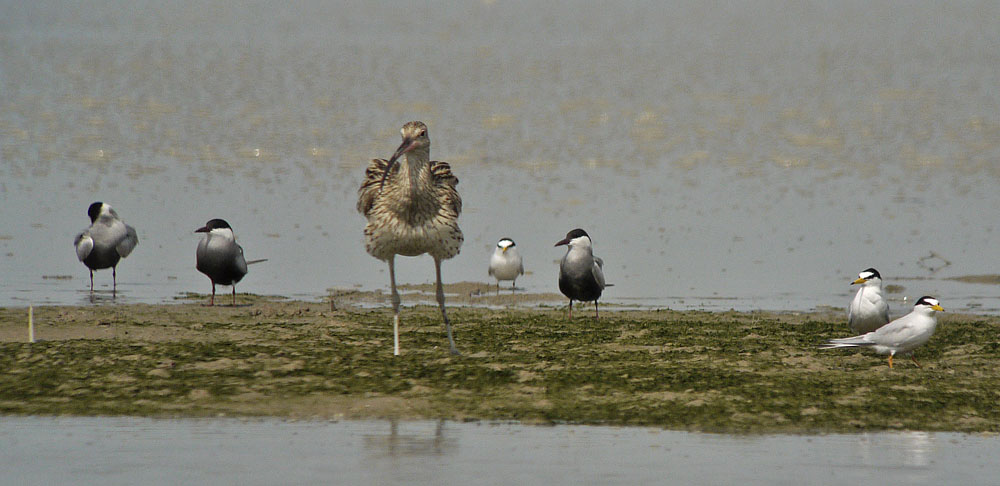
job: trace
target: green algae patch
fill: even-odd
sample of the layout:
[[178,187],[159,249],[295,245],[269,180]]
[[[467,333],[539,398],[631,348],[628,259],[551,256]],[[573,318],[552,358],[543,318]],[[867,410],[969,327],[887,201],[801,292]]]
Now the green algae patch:
[[942,313],[938,333],[916,353],[922,367],[900,358],[890,370],[884,357],[863,351],[816,349],[823,340],[849,334],[840,313],[719,313],[658,310],[604,312],[598,321],[587,306],[568,321],[563,309],[449,307],[461,356],[449,356],[444,330],[436,306],[407,307],[402,313],[401,356],[392,356],[391,311],[344,303],[309,303],[241,294],[239,307],[203,307],[200,303],[42,307],[34,309],[36,343],[27,343],[27,311],[22,308],[0,308],[0,414],[138,415],[145,416],[276,416],[300,418],[428,418],[648,426],[718,432],[789,432],[818,433],[900,429],[1000,433],[1000,345],[1000,318]]

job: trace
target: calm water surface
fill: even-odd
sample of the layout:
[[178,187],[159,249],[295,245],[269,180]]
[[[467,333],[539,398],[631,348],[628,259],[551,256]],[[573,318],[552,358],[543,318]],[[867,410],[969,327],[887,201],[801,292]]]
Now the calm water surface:
[[[71,249],[74,235],[88,225],[85,208],[96,199],[108,202],[140,233],[140,246],[119,268],[121,302],[169,302],[183,292],[208,292],[209,281],[194,270],[195,229],[216,216],[230,221],[250,258],[269,258],[252,269],[238,290],[311,299],[338,287],[384,288],[389,284],[385,265],[365,254],[360,240],[364,219],[353,208],[367,159],[391,155],[402,123],[417,118],[430,124],[433,157],[452,162],[466,206],[460,222],[467,238],[461,254],[444,266],[446,281],[485,281],[489,251],[502,235],[517,240],[530,274],[517,281],[529,292],[556,291],[558,249],[552,247],[570,228],[585,227],[606,263],[607,301],[679,308],[804,310],[846,304],[856,272],[875,265],[888,283],[904,286],[892,305],[895,315],[908,310],[901,298],[935,294],[949,311],[1000,312],[1000,287],[956,282],[949,277],[1000,273],[994,231],[1000,199],[1000,2],[820,2],[806,5],[771,2],[722,3],[638,1],[619,4],[532,1],[432,2],[402,6],[394,2],[139,2],[0,1],[0,305],[87,302],[88,274]],[[423,284],[434,279],[429,257],[399,261],[399,281]],[[99,291],[110,289],[110,273],[96,274]]]
[[160,420],[133,418],[64,418],[4,417],[0,424],[2,484],[441,484],[583,484],[995,484],[1000,468],[995,460],[1000,452],[1000,440],[995,436],[910,432],[851,435],[800,436],[794,435],[728,436],[637,428],[574,426],[549,427],[479,423],[354,421],[332,422],[288,422],[269,420]]

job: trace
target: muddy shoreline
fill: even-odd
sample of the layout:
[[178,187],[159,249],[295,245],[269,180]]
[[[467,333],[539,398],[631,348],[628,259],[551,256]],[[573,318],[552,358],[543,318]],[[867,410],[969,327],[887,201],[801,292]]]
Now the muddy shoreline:
[[[405,308],[401,333],[402,356],[392,357],[391,313],[381,292],[334,291],[332,304],[240,294],[237,307],[203,307],[204,296],[194,295],[176,304],[34,307],[36,343],[27,343],[27,309],[0,308],[0,414],[37,415],[122,415],[164,417],[253,416],[335,419],[382,418],[472,420],[516,420],[521,422],[659,426],[670,429],[721,432],[774,432],[819,433],[888,430],[1000,432],[999,317],[943,313],[937,334],[917,353],[923,369],[902,358],[891,371],[883,357],[866,352],[817,350],[818,342],[849,333],[840,311],[804,313],[619,310],[603,305],[601,321],[594,321],[592,305],[566,319],[564,307],[551,306],[553,295],[474,293],[474,283],[448,287],[450,311],[462,356],[450,357],[437,309],[429,304]],[[408,288],[409,301],[419,301],[428,289]]]

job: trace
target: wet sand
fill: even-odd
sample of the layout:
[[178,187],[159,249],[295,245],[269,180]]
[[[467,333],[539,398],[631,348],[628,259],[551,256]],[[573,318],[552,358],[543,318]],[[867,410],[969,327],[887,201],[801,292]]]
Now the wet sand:
[[[330,304],[239,294],[237,307],[204,307],[205,296],[196,295],[176,304],[148,304],[38,307],[33,310],[37,342],[28,344],[26,308],[0,308],[0,414],[63,415],[117,415],[163,417],[244,416],[332,419],[378,419],[516,420],[521,422],[657,426],[671,429],[722,432],[776,432],[817,433],[892,430],[1000,432],[998,345],[999,317],[942,313],[937,334],[917,354],[923,369],[903,358],[890,370],[884,357],[867,352],[817,350],[822,340],[849,334],[841,311],[803,313],[681,312],[664,309],[624,310],[602,305],[602,319],[594,321],[592,305],[577,310],[571,321],[553,295],[495,294],[488,284],[465,283],[447,287],[460,357],[450,357],[437,308],[426,304],[404,309],[400,357],[392,357],[391,313],[381,292],[342,292]],[[407,287],[404,302],[429,301],[428,289]]]

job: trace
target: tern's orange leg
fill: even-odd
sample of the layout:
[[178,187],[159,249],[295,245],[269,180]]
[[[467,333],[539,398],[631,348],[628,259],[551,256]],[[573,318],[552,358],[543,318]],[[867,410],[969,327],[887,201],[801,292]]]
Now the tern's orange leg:
[[894,368],[893,367],[893,355],[889,355],[888,361],[890,369]]

